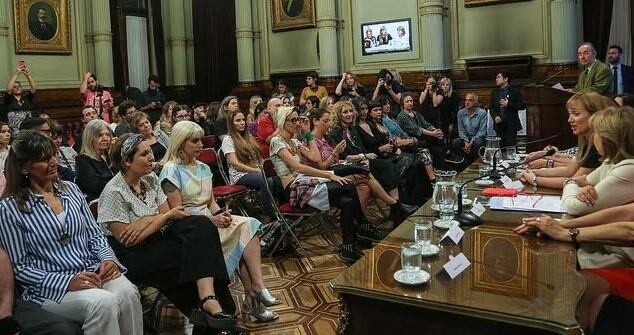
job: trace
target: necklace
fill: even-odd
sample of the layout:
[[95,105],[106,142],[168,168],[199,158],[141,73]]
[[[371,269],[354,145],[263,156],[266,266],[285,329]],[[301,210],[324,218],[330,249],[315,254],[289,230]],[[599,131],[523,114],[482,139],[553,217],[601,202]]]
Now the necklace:
[[131,185],[129,185],[131,192],[140,200],[144,202],[145,202],[146,196],[146,188],[144,183],[142,182],[140,182],[140,192],[137,192],[133,186]]

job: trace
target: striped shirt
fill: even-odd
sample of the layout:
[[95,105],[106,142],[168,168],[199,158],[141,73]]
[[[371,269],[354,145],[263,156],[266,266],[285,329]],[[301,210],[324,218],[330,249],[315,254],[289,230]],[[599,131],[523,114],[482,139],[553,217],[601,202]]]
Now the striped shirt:
[[[22,299],[41,305],[46,299],[60,303],[65,294],[73,276],[82,271],[96,272],[101,263],[107,260],[113,260],[124,273],[125,268],[120,264],[89,209],[82,193],[76,184],[64,181],[64,188],[55,187],[55,193],[60,198],[66,216],[64,222],[60,222],[57,216],[41,195],[31,193],[26,203],[26,207],[29,211],[25,213],[18,210],[15,197],[11,196],[0,201],[0,242],[11,258],[16,278],[23,290]],[[70,238],[65,240],[61,237],[67,232]]]

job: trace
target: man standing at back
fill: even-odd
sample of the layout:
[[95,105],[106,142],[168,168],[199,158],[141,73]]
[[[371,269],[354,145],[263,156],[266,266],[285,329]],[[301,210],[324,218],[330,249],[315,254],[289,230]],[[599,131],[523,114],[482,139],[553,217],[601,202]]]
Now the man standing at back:
[[583,69],[579,76],[577,84],[572,91],[576,92],[589,91],[593,91],[603,95],[608,95],[612,93],[613,75],[608,66],[604,63],[596,59],[597,52],[593,44],[589,42],[582,42],[577,49],[579,62]]
[[507,72],[501,72],[496,75],[495,81],[497,88],[493,89],[491,93],[491,112],[495,125],[496,134],[502,139],[502,146],[511,146],[516,144],[517,140],[517,132],[522,128],[517,111],[524,108],[523,99],[520,90],[510,85],[510,74]]
[[267,103],[267,107],[266,111],[268,114],[261,118],[261,119],[257,125],[256,138],[261,147],[262,157],[267,158],[269,157],[269,145],[270,141],[273,137],[277,135],[277,130],[275,124],[275,116],[279,107],[282,106],[282,100],[278,98],[271,98]]
[[159,120],[162,110],[162,106],[167,101],[162,91],[160,91],[160,80],[158,76],[154,75],[150,75],[148,79],[148,88],[143,94],[143,106],[139,109],[147,113],[150,119],[151,124],[154,125]]
[[611,71],[613,75],[612,95],[616,96],[617,95],[630,94],[634,93],[634,71],[632,67],[621,63],[622,48],[617,45],[613,45],[608,48],[607,58],[606,59]]

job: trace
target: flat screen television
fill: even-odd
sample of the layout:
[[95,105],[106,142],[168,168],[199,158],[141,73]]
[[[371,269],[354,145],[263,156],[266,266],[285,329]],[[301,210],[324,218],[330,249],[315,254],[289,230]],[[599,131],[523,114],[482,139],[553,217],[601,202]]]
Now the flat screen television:
[[411,19],[397,19],[395,20],[374,22],[361,24],[362,42],[362,51],[364,56],[368,55],[412,51]]

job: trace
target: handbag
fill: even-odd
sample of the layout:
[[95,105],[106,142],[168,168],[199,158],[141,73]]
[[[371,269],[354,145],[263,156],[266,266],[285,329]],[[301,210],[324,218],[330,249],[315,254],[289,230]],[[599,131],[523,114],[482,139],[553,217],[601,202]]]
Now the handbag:
[[345,176],[356,175],[360,174],[367,175],[370,171],[370,166],[358,163],[351,163],[349,164],[334,164],[330,166],[330,170],[331,170],[338,176],[344,177]]

